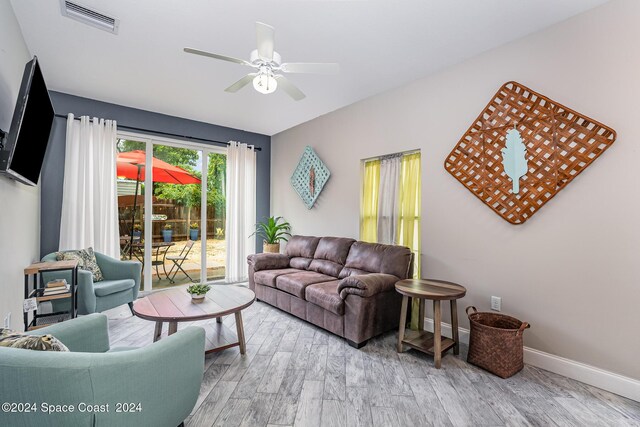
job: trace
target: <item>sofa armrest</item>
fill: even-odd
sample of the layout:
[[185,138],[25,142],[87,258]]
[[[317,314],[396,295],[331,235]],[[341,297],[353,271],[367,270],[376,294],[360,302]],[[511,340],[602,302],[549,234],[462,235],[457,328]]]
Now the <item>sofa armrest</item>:
[[254,271],[288,268],[290,259],[287,255],[282,254],[264,253],[256,254],[247,256],[247,261],[250,266],[252,266]]
[[64,344],[73,352],[103,353],[109,350],[109,340],[107,319],[107,315],[95,313],[56,324],[43,328],[32,331],[26,332],[26,334],[33,335],[40,335],[49,334],[60,340]]
[[338,292],[342,299],[346,299],[348,295],[357,295],[363,297],[369,297],[379,293],[391,291],[395,289],[394,284],[400,280],[397,276],[388,274],[378,273],[371,273],[373,274],[355,275],[342,279],[338,286]]

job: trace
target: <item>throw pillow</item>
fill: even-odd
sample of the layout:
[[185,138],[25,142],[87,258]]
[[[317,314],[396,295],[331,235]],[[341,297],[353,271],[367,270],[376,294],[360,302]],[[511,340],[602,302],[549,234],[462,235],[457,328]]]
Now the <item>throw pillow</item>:
[[104,280],[103,274],[97,262],[93,249],[90,247],[86,249],[72,251],[56,252],[56,258],[58,261],[67,260],[78,260],[78,267],[83,270],[90,271],[92,274],[94,283]]
[[49,334],[41,335],[26,335],[20,332],[7,329],[0,328],[0,347],[6,347],[17,348],[44,351],[52,351],[69,352],[69,350],[61,341]]

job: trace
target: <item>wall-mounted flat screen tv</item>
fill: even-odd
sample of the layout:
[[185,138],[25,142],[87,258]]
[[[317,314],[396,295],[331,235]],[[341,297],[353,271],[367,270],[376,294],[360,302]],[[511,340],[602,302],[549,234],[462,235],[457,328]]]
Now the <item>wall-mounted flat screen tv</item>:
[[11,127],[6,137],[3,149],[0,153],[0,173],[25,184],[35,186],[38,182],[54,118],[54,109],[36,56],[26,64],[21,85],[12,120]]

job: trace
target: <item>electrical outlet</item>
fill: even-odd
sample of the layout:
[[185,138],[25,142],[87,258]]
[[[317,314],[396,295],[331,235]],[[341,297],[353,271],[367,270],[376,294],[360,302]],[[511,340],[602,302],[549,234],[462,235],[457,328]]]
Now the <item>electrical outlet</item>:
[[11,326],[11,312],[10,312],[5,316],[4,321],[4,328],[10,328]]
[[501,311],[501,297],[492,296],[491,299],[491,310],[498,311],[498,312]]

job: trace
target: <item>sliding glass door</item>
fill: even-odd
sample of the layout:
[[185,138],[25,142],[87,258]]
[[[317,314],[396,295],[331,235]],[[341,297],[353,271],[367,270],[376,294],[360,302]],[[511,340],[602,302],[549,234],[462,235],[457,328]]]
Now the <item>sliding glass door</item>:
[[207,161],[208,165],[207,184],[207,204],[206,208],[207,228],[207,267],[206,276],[207,280],[219,280],[225,278],[226,248],[225,236],[226,210],[226,196],[225,192],[226,186],[226,154],[209,152]]
[[182,143],[178,141],[122,133],[118,145],[118,201],[120,220],[121,256],[125,259],[137,259],[143,262],[144,290],[148,290],[208,281],[225,278],[225,224],[226,202],[225,194],[226,150],[222,148]]

